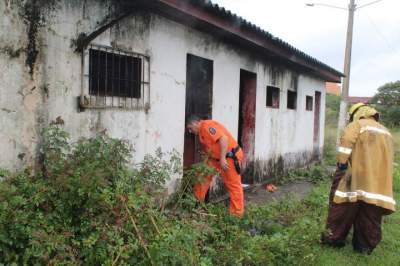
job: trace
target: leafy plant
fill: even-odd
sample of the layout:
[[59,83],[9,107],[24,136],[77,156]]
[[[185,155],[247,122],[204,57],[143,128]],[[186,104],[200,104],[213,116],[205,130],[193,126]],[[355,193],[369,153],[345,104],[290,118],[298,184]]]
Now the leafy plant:
[[176,208],[190,210],[199,204],[193,195],[193,187],[195,184],[203,182],[204,178],[208,176],[212,176],[217,174],[217,171],[206,163],[207,159],[206,160],[194,164],[183,172],[183,177],[177,190],[170,198],[168,205],[174,210],[178,209]]
[[0,178],[3,178],[11,175],[11,174],[8,170],[0,168]]

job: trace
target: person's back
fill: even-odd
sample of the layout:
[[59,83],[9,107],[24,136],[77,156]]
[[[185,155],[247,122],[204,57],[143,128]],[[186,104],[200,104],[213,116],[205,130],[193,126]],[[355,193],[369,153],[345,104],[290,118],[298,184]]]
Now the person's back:
[[[348,172],[351,177],[351,182],[342,182],[339,186],[334,200],[337,204],[344,201],[349,201],[353,202],[359,200],[391,210],[395,210],[392,189],[393,159],[393,141],[390,133],[383,125],[371,118],[358,120],[350,124],[346,128],[342,141],[346,145],[352,145],[352,152],[349,159],[351,167]],[[341,192],[357,192],[357,196],[339,193]],[[347,156],[339,154],[338,159],[342,161],[346,160]]]
[[223,135],[227,137],[228,143],[228,151],[238,146],[237,142],[230,132],[221,124],[214,120],[201,120],[199,127],[199,137],[200,141],[207,149],[207,151],[211,152],[211,156],[214,158],[219,159],[220,151],[220,147],[216,141]]
[[333,178],[329,200],[329,208],[327,220],[327,231],[321,234],[321,243],[335,247],[343,247],[346,243],[346,237],[353,226],[353,238],[352,242],[354,250],[363,253],[371,253],[382,239],[381,228],[382,217],[395,211],[395,201],[393,197],[392,179],[393,157],[393,143],[392,136],[386,128],[379,123],[379,113],[373,108],[361,102],[352,106],[349,111],[351,123],[344,129],[338,149],[337,158],[337,169]]

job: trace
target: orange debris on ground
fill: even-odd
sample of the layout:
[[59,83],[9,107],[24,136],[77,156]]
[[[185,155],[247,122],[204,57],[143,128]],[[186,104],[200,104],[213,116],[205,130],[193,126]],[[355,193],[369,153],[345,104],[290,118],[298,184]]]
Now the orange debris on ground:
[[277,187],[272,184],[268,184],[266,187],[266,190],[271,193],[273,193],[277,191]]

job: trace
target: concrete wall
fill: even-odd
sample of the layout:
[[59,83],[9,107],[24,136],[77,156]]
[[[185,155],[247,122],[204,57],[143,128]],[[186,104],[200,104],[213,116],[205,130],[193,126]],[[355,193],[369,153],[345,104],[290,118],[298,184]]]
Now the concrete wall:
[[[106,129],[113,137],[128,139],[135,147],[134,162],[141,161],[145,154],[152,153],[160,146],[164,151],[176,150],[183,154],[186,80],[186,57],[189,53],[212,60],[214,64],[213,97],[213,118],[223,123],[236,136],[238,131],[239,93],[240,68],[257,74],[256,139],[254,165],[257,174],[264,177],[271,174],[271,169],[281,162],[283,168],[305,164],[313,158],[313,134],[314,112],[305,111],[305,95],[314,96],[316,89],[322,93],[321,112],[321,134],[319,149],[323,147],[323,135],[325,96],[324,81],[299,73],[297,110],[287,110],[286,105],[286,91],[290,86],[291,74],[299,72],[281,67],[282,74],[277,85],[281,88],[280,109],[266,108],[266,86],[271,83],[270,70],[276,63],[266,61],[229,44],[224,43],[210,35],[166,19],[157,15],[137,12],[125,18],[94,39],[92,43],[110,46],[144,54],[150,56],[150,108],[148,112],[141,110],[98,110],[88,109],[84,112],[77,112],[77,98],[81,92],[81,78],[86,69],[82,62],[82,55],[74,51],[74,42],[81,32],[89,33],[99,27],[118,8],[105,1],[58,1],[55,8],[46,10],[43,26],[39,28],[36,41],[39,53],[31,76],[26,62],[29,26],[21,20],[17,5],[13,1],[10,8],[5,1],[0,1],[0,8],[5,14],[0,20],[0,27],[8,30],[0,32],[0,130],[0,167],[17,169],[32,163],[40,143],[39,130],[60,115],[65,122],[65,126],[73,140],[94,135],[97,131]],[[15,52],[22,48],[19,56],[4,52],[5,48]]]

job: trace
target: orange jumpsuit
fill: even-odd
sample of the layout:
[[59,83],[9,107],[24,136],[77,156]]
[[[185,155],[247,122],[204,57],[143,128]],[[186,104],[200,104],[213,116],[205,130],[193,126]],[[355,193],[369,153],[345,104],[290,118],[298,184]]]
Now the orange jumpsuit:
[[[225,171],[221,168],[219,160],[220,156],[220,147],[218,140],[225,135],[228,141],[228,147],[227,152],[238,146],[237,142],[226,128],[218,122],[211,120],[201,120],[199,127],[199,133],[198,133],[200,142],[203,148],[212,158],[209,162],[209,166],[214,167],[219,172],[228,191],[230,196],[230,213],[236,216],[242,216],[244,212],[244,198],[240,175],[236,172],[233,159],[231,158],[226,158],[229,165],[229,169]],[[194,188],[194,193],[197,199],[203,202],[212,180],[212,176],[207,176],[203,182],[195,185]],[[240,163],[243,158],[243,153],[241,149],[239,149],[236,154],[237,157]]]

